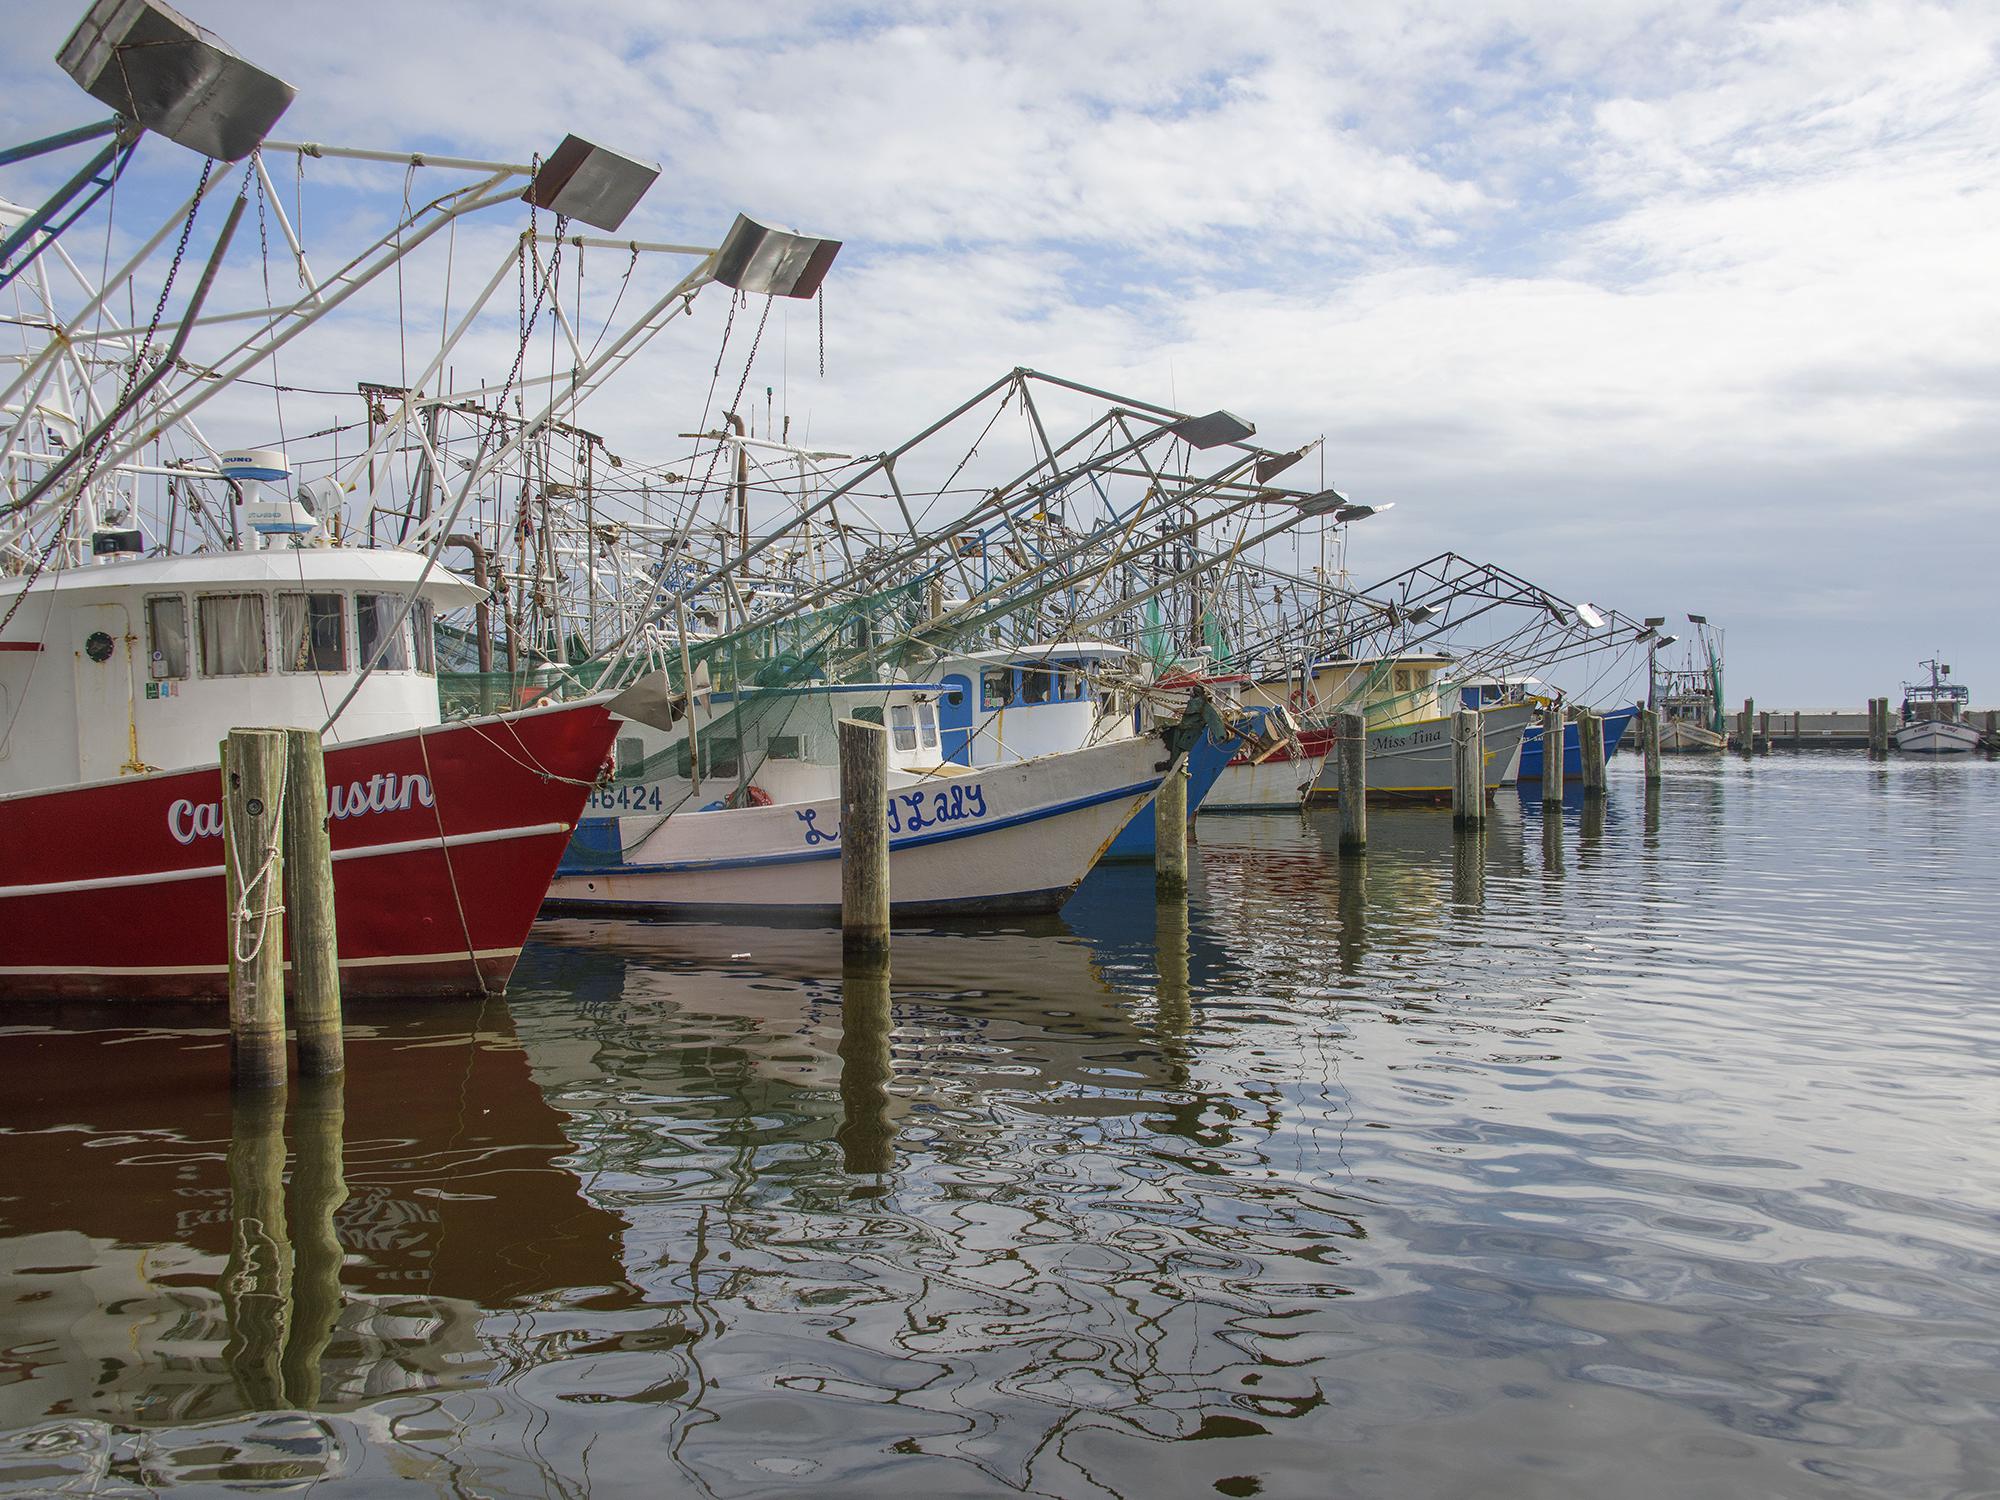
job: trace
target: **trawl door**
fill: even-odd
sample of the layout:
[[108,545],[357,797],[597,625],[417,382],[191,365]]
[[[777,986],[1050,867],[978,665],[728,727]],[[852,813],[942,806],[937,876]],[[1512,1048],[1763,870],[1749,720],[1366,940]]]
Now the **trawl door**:
[[79,779],[86,781],[115,778],[124,766],[136,759],[131,627],[127,609],[121,605],[93,605],[71,610]]

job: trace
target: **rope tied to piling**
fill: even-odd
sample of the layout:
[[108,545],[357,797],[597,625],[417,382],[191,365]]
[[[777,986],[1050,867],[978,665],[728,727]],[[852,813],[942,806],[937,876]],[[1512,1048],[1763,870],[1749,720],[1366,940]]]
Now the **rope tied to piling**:
[[[280,916],[287,910],[282,901],[269,899],[282,894],[276,877],[282,846],[282,827],[290,757],[281,757],[278,789],[271,807],[268,841],[254,875],[246,876],[242,860],[243,851],[232,845],[229,854],[236,880],[238,896],[231,922],[232,951],[237,964],[244,967],[256,960],[269,936],[272,916]],[[262,888],[267,904],[253,907],[253,896]],[[245,948],[246,935],[253,920],[256,924],[254,940]]]

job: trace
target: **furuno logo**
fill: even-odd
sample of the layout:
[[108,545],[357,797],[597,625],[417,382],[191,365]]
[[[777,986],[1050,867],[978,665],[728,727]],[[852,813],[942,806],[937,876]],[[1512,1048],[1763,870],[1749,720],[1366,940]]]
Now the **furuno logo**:
[[[435,806],[433,790],[426,776],[419,774],[382,773],[366,780],[328,787],[329,815],[336,820],[376,813],[407,810],[414,805]],[[170,834],[184,846],[199,838],[219,837],[222,831],[220,802],[197,803],[179,798],[168,807],[167,820]]]

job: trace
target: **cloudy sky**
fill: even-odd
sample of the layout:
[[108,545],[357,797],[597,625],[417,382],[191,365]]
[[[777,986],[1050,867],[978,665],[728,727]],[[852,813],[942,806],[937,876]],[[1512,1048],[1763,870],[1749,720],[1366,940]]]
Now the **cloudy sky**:
[[[852,451],[884,447],[1009,366],[1032,365],[1196,409],[1229,406],[1280,447],[1325,434],[1329,478],[1356,497],[1398,506],[1355,532],[1352,568],[1370,579],[1450,547],[1635,615],[1703,611],[1727,625],[1731,692],[1777,707],[1849,704],[1895,688],[1935,646],[1987,702],[2000,703],[2000,296],[2000,8],[1992,4],[1415,3],[1351,6],[1193,3],[713,7],[630,0],[581,5],[190,0],[181,8],[301,90],[279,135],[520,159],[572,129],[666,164],[633,229],[665,238],[715,237],[737,208],[847,241],[827,291],[828,379],[802,376],[818,332],[794,309],[779,319],[777,360],[793,413]],[[89,105],[49,61],[74,19],[63,0],[0,0],[10,42],[0,66],[0,122],[15,139],[91,118]],[[632,416],[680,399],[683,386],[664,374],[627,398]]]

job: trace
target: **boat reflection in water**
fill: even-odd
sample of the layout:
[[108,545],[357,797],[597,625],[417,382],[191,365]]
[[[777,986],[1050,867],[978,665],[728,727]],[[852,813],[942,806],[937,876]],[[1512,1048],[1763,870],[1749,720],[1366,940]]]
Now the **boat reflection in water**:
[[49,1026],[47,1010],[9,1013],[0,1036],[11,1084],[7,1128],[0,1133],[0,1307],[6,1308],[11,1381],[0,1389],[0,1482],[21,1480],[20,1449],[41,1453],[50,1478],[91,1479],[118,1467],[118,1430],[156,1433],[123,1448],[146,1484],[323,1475],[337,1447],[325,1423],[302,1414],[356,1411],[387,1397],[493,1385],[519,1372],[524,1353],[493,1337],[493,1312],[584,1296],[616,1305],[633,1297],[620,1264],[622,1221],[581,1197],[575,1177],[555,1164],[569,1147],[530,1073],[503,1006],[444,1003],[379,1012],[351,1006],[347,1076],[232,1097],[213,1009],[187,1012],[188,1029],[133,1028],[128,1011],[62,1017],[76,1029]]
[[[1149,868],[1104,869],[1063,914],[1002,929],[897,930],[889,969],[842,963],[837,931],[564,919],[541,925],[504,1005],[357,1014],[345,1093],[294,1086],[288,1109],[227,1099],[219,1034],[20,1025],[0,1045],[34,1093],[0,1147],[7,1182],[1,1280],[32,1367],[0,1396],[0,1424],[41,1447],[0,1451],[0,1489],[30,1461],[83,1480],[133,1471],[154,1481],[419,1475],[489,1493],[544,1493],[588,1464],[592,1486],[756,1493],[782,1480],[854,1487],[892,1452],[909,1492],[964,1493],[968,1486],[1074,1489],[1074,1432],[1119,1447],[1128,1493],[1175,1492],[1190,1462],[1230,1480],[1228,1446],[1185,1439],[1281,1432],[1326,1401],[1288,1342],[1299,1325],[1379,1278],[1355,1261],[1371,1200],[1347,1162],[1369,1159],[1339,1076],[1346,1037],[1372,1021],[1417,1022],[1464,1002],[1380,983],[1436,934],[1477,924],[1485,888],[1521,864],[1519,815],[1455,842],[1447,814],[1380,812],[1366,859],[1328,858],[1335,818],[1202,820],[1193,905],[1155,903]],[[1506,1027],[1451,1017],[1455,1047]]]

